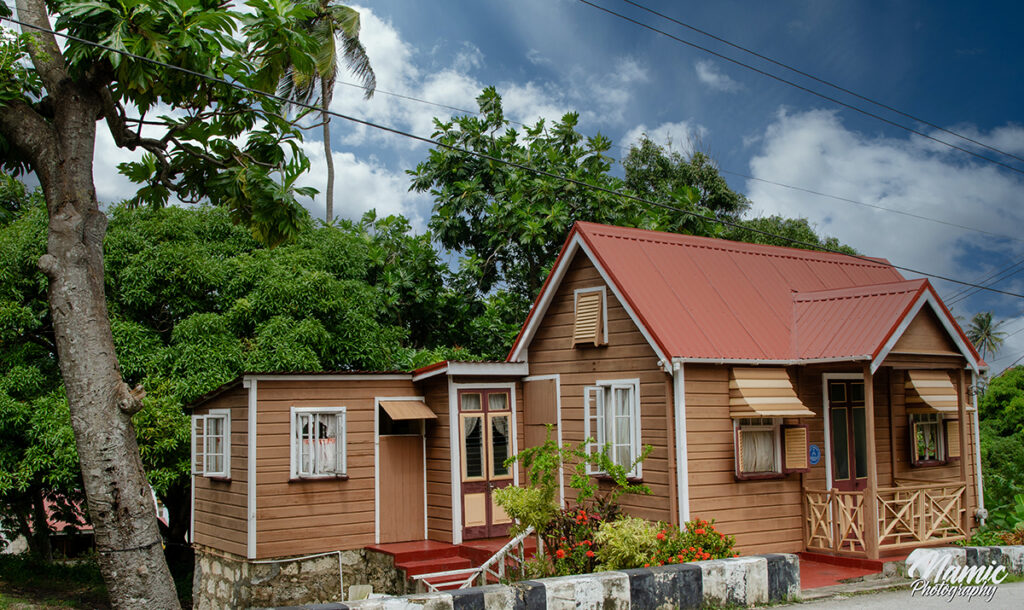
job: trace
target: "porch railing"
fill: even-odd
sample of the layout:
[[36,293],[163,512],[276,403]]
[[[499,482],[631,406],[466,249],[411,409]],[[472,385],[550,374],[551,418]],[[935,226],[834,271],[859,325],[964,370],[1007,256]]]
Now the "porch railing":
[[507,543],[479,567],[454,570],[416,575],[411,578],[422,583],[427,592],[436,592],[442,590],[469,588],[479,579],[479,585],[488,585],[488,578],[499,582],[505,578],[507,569],[522,569],[526,560],[526,540],[534,531],[533,527],[529,527]]
[[[878,521],[878,550],[895,550],[927,543],[951,542],[967,537],[961,525],[964,511],[966,485],[949,483],[913,485],[878,489],[876,497]],[[812,550],[856,554],[865,554],[867,512],[864,491],[842,491],[832,490],[805,490],[806,548]]]

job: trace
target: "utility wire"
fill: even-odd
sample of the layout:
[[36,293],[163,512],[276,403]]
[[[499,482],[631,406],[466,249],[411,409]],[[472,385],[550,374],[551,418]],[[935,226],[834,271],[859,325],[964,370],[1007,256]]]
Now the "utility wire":
[[714,56],[810,94],[898,128],[996,165],[1017,173],[1024,175],[1024,169],[1017,168],[992,158],[938,138],[911,127],[902,124],[828,95],[819,92],[756,67],[679,37],[655,27],[594,3],[588,0],[577,0],[583,4],[683,44],[702,51]]
[[[880,265],[877,259],[848,253],[747,226],[731,221],[701,214],[664,203],[648,200],[638,196],[597,185],[479,152],[465,149],[367,120],[334,111],[327,111],[331,116],[442,148],[476,157],[543,176],[646,205],[669,210],[713,223],[718,223],[740,230],[785,241],[805,248],[839,255],[873,265]],[[248,93],[320,112],[322,108],[251,88],[242,84],[177,66],[91,41],[69,34],[48,29],[10,17],[0,17],[0,19],[28,28],[122,55],[134,59],[210,81]],[[992,292],[1024,299],[1024,295],[983,286],[941,275],[889,263],[889,267],[966,286],[977,287]]]
[[1024,158],[994,147],[900,110],[884,103],[860,94],[822,78],[816,76],[718,36],[631,0],[621,0],[624,2],[639,9],[741,51],[802,76],[879,107],[937,130],[1018,161],[1024,162]]
[[[991,274],[984,279],[977,282],[980,285],[993,285],[1011,277],[1021,271],[1020,267],[1024,262],[1024,258]],[[972,296],[978,292],[978,288],[965,287],[949,297],[945,302],[950,307]]]

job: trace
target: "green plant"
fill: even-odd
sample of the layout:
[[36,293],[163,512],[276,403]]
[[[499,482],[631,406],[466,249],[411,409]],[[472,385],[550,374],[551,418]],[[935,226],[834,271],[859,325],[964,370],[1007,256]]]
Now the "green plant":
[[656,535],[657,547],[649,562],[652,565],[659,565],[724,558],[738,556],[733,550],[736,538],[717,531],[713,521],[695,519],[685,523],[683,529],[664,523],[659,523],[660,530]]
[[493,491],[494,500],[516,522],[511,529],[514,536],[528,527],[533,527],[535,531],[542,532],[552,520],[558,510],[558,506],[543,488],[510,486]]
[[1016,494],[1013,499],[1013,504],[993,509],[989,519],[989,524],[993,528],[1008,532],[1012,532],[1019,529],[1024,530],[1024,494]]
[[646,520],[628,516],[614,521],[602,523],[595,537],[598,547],[596,554],[601,568],[607,570],[628,569],[650,565],[651,558],[658,547],[658,527]]
[[986,527],[980,529],[973,534],[970,538],[955,543],[960,546],[997,546],[1003,544],[1001,534],[1003,533],[986,525]]

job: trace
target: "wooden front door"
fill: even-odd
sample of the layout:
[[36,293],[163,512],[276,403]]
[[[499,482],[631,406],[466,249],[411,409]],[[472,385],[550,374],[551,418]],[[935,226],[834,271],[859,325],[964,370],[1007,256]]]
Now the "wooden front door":
[[424,490],[424,437],[420,434],[410,435],[380,435],[379,442],[380,470],[379,474],[380,528],[380,543],[386,543],[421,540],[425,539]]
[[830,414],[833,486],[840,491],[857,491],[865,489],[867,481],[866,411],[864,396],[864,382],[855,380],[828,380],[828,391]]
[[512,415],[509,389],[482,390],[475,389],[459,391],[459,415],[463,520],[464,524],[463,539],[487,538],[507,535],[511,520],[502,508],[494,502],[492,492],[512,483],[513,475],[512,470],[504,465],[505,459],[511,455]]

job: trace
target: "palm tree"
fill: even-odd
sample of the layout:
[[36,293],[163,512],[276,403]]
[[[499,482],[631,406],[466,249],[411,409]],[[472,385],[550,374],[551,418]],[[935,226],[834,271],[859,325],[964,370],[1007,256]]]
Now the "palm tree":
[[355,9],[327,0],[311,0],[312,17],[302,23],[302,28],[315,39],[317,45],[312,70],[302,70],[290,65],[280,78],[279,88],[283,96],[300,103],[309,104],[319,94],[324,151],[327,164],[326,219],[329,223],[334,218],[333,205],[335,173],[331,145],[329,108],[338,73],[339,54],[338,41],[341,42],[341,55],[347,68],[362,81],[366,99],[372,98],[377,82],[368,55],[359,39],[360,27],[360,15]]
[[988,355],[995,354],[1002,345],[1007,333],[998,329],[1005,321],[993,322],[993,312],[980,312],[974,315],[966,332],[968,338],[980,353],[983,359],[987,359]]

